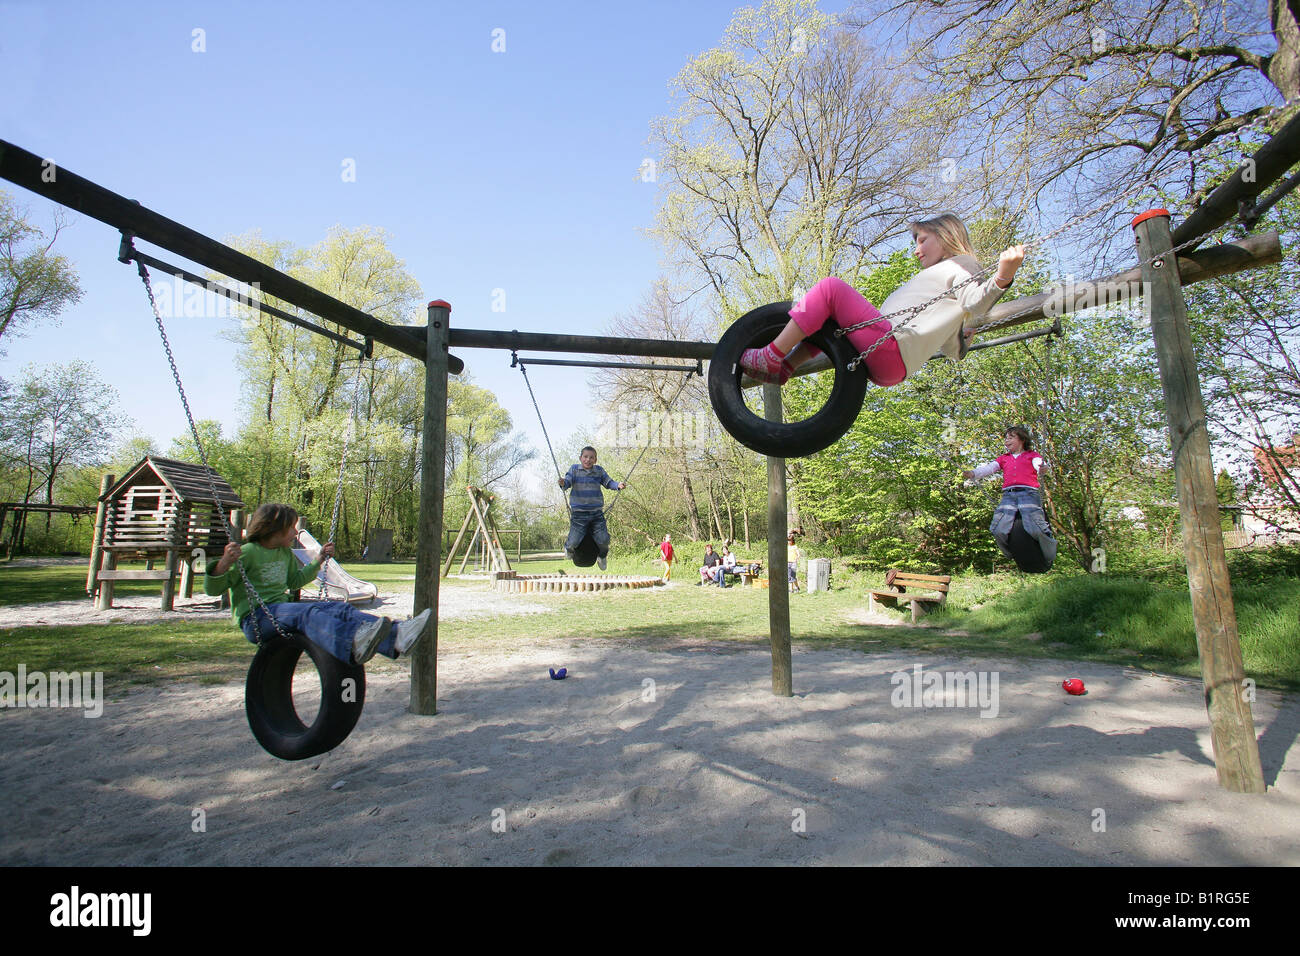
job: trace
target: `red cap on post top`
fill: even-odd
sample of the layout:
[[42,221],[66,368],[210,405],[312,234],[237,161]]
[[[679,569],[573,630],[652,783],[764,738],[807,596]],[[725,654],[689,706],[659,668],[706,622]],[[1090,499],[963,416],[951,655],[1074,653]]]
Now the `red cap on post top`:
[[438,299],[440,300],[434,300],[428,303],[428,308],[441,307],[445,308],[449,311],[451,311],[451,304],[444,300]]
[[1131,223],[1131,227],[1135,227],[1142,222],[1152,218],[1161,217],[1170,218],[1170,214],[1167,209],[1159,208],[1152,208],[1134,217]]

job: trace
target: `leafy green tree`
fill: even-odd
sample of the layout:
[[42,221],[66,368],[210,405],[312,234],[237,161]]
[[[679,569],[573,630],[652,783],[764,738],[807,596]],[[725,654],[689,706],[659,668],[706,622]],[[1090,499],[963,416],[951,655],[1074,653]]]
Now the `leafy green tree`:
[[18,206],[7,193],[0,191],[0,336],[19,334],[26,325],[43,318],[53,318],[66,308],[80,300],[82,293],[75,270],[67,258],[53,251],[53,247],[66,223],[59,212],[55,214],[54,226],[48,235],[28,222],[28,211]]
[[115,390],[99,381],[94,366],[75,360],[65,365],[28,366],[20,383],[5,403],[5,424],[0,436],[3,442],[3,455],[12,478],[16,476],[22,503],[30,503],[39,488],[44,490],[44,503],[57,504],[55,490],[64,470],[99,462],[111,447],[115,434],[129,422],[118,409]]
[[1100,570],[1106,565],[1097,549],[1111,550],[1107,535],[1122,521],[1120,510],[1146,501],[1153,477],[1170,462],[1159,380],[1150,346],[1143,341],[1132,316],[1100,310],[1076,316],[1059,343],[1036,340],[982,353],[978,373],[985,399],[972,421],[973,431],[984,434],[990,457],[1000,454],[1000,436],[1012,424],[1027,425],[1052,469],[1045,483],[1044,500],[1065,553],[1071,553],[1083,569]]
[[[359,551],[374,526],[393,526],[399,541],[414,528],[418,486],[418,452],[422,418],[423,372],[418,362],[377,344],[372,359],[361,361],[352,348],[259,312],[245,309],[231,334],[240,347],[246,421],[233,445],[228,477],[246,499],[291,501],[315,530],[329,532],[339,487],[343,487],[338,545],[342,551]],[[388,236],[379,229],[337,229],[312,248],[300,249],[253,234],[229,240],[234,247],[391,324],[406,324],[419,312],[419,285],[388,247]],[[270,298],[268,303],[295,314],[295,307]],[[349,459],[339,482],[345,442]],[[324,327],[355,337],[327,321]]]
[[678,112],[655,122],[653,140],[661,150],[665,197],[656,232],[671,252],[709,287],[723,316],[736,316],[755,303],[792,298],[796,289],[832,273],[856,274],[882,241],[898,234],[939,180],[938,148],[943,136],[933,129],[917,130],[906,94],[907,75],[872,45],[835,29],[834,20],[807,0],[766,0],[758,9],[742,8],[734,15],[720,46],[693,58],[677,76]]

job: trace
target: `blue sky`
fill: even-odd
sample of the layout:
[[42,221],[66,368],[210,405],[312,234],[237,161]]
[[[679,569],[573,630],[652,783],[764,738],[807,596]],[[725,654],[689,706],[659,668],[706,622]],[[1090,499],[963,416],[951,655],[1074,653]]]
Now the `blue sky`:
[[[738,3],[703,0],[649,4],[392,2],[55,4],[0,0],[0,58],[5,64],[6,91],[0,103],[0,136],[218,240],[259,228],[265,237],[311,247],[335,225],[382,227],[429,299],[444,298],[453,304],[452,323],[464,327],[602,334],[611,318],[635,307],[661,270],[662,249],[646,234],[660,202],[659,186],[639,177],[653,118],[673,112],[669,83],[691,56],[718,45]],[[56,247],[75,263],[85,295],[59,322],[9,340],[0,376],[14,382],[28,363],[93,362],[138,428],[165,448],[186,426],[137,275],[116,261],[117,233],[96,220],[76,215]],[[175,318],[168,330],[196,417],[220,419],[229,435],[238,427],[239,372],[219,319]],[[464,350],[472,381],[494,391],[551,469],[532,406],[506,351]],[[532,377],[552,439],[559,442],[597,414],[584,398],[585,371],[540,369]],[[0,185],[31,211],[34,224],[48,228],[54,205],[9,183]],[[505,312],[492,312],[494,289],[505,289]],[[493,52],[494,29],[504,31],[505,52]],[[355,182],[343,181],[346,160],[355,160]],[[196,29],[206,50],[195,53]]]

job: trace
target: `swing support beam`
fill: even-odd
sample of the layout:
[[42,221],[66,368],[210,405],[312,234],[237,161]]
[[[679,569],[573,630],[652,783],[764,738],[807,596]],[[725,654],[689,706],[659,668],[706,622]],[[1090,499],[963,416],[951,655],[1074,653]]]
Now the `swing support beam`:
[[128,234],[124,233],[119,251],[119,262],[128,263],[133,260],[164,273],[181,279],[197,287],[273,316],[357,350],[365,358],[370,358],[373,352],[372,343],[368,338],[365,342],[356,342],[338,333],[309,322],[213,281],[207,280],[181,267],[170,264],[134,249]]
[[[0,177],[142,240],[249,285],[257,285],[264,294],[274,297],[422,361],[426,355],[424,336],[422,329],[391,325],[310,286],[228,246],[210,238],[11,143],[0,139]],[[453,373],[463,371],[462,361],[452,355],[446,362]]]
[[1138,249],[1143,260],[1143,282],[1149,287],[1152,327],[1168,417],[1196,637],[1216,769],[1220,785],[1233,792],[1264,793],[1265,787],[1250,705],[1222,534],[1206,418],[1196,359],[1187,323],[1186,306],[1173,256],[1168,211],[1154,208],[1132,220]]

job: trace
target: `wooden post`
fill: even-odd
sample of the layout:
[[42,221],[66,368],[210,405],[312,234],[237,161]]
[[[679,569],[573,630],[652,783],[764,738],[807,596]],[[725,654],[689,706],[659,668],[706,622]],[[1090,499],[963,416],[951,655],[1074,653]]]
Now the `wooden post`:
[[98,589],[97,575],[102,554],[103,536],[105,532],[107,505],[105,497],[115,480],[115,476],[111,474],[105,474],[101,479],[99,498],[94,527],[88,570],[86,588],[87,594],[93,597]]
[[[245,515],[243,509],[234,509],[229,513],[228,520],[233,542],[242,544]],[[231,610],[231,592],[228,587],[222,593],[219,606],[224,610]]]
[[189,599],[193,597],[193,587],[194,581],[193,560],[189,554],[186,553],[181,555],[181,562],[180,566],[181,574],[181,580],[180,585],[182,598]]
[[[793,696],[791,641],[789,609],[789,589],[787,583],[787,492],[784,459],[768,457],[768,502],[769,627],[772,656],[772,689],[774,696]],[[770,421],[782,421],[781,388],[774,384],[764,384],[764,417]]]
[[1265,788],[1250,706],[1243,696],[1244,671],[1220,522],[1204,405],[1186,317],[1186,306],[1174,257],[1167,254],[1172,248],[1168,211],[1154,208],[1133,219],[1139,255],[1144,262],[1142,271],[1150,301],[1153,331],[1168,415],[1196,635],[1219,785],[1234,792],[1263,793]]
[[427,608],[433,610],[428,635],[412,651],[409,712],[431,716],[437,713],[437,650],[440,549],[442,544],[442,532],[448,379],[448,353],[450,304],[441,299],[429,303],[426,336],[424,409],[421,466],[421,493],[418,529],[414,609],[417,614]]
[[174,610],[174,602],[176,583],[176,574],[178,567],[178,551],[173,547],[166,552],[165,569],[169,576],[163,582],[161,598],[161,610],[169,612]]
[[[95,605],[97,610],[107,610],[113,608],[113,600],[114,582],[110,580],[98,581],[99,589]],[[115,570],[117,565],[117,551],[103,550],[102,570],[107,571]]]
[[[447,550],[448,557],[442,571],[442,576],[445,577],[449,574],[457,550],[472,517],[472,510],[467,512],[459,532],[456,536],[455,540]],[[446,545],[445,539],[447,532],[444,536],[443,544]]]

